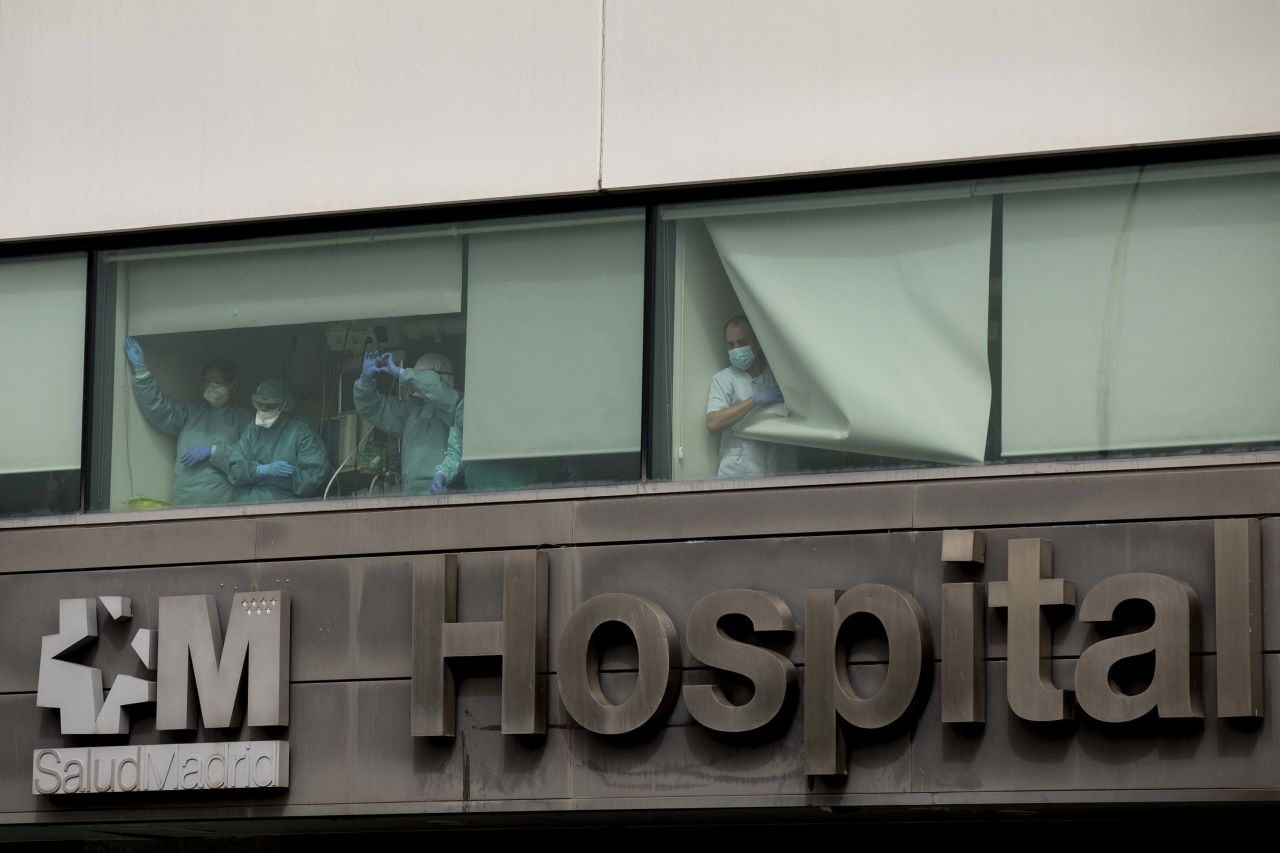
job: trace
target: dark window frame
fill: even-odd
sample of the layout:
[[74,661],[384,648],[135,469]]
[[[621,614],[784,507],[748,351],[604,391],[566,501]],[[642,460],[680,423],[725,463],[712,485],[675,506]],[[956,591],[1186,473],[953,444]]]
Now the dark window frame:
[[[110,401],[102,391],[110,387],[115,303],[111,284],[99,274],[103,252],[304,235],[320,232],[388,228],[637,208],[644,209],[645,221],[641,457],[640,484],[666,480],[659,467],[670,442],[655,435],[655,414],[670,383],[663,379],[663,345],[670,344],[658,268],[671,262],[672,241],[664,238],[657,208],[668,204],[704,202],[883,187],[899,187],[957,180],[971,180],[1239,157],[1280,155],[1280,135],[1267,137],[1203,142],[1147,145],[1076,152],[986,158],[955,162],[790,177],[747,179],[730,182],[658,187],[544,198],[433,205],[196,225],[179,225],[118,232],[0,241],[0,260],[83,252],[87,255],[85,343],[79,516],[100,501],[109,484],[103,475],[102,450],[110,440]],[[998,443],[1000,361],[1000,276],[997,233],[1000,203],[997,195],[993,213],[993,233],[990,342],[993,388],[992,418],[997,427],[989,432],[988,462],[992,460],[991,440]],[[831,482],[821,474],[781,478],[794,486],[797,479],[816,485]],[[1104,463],[1111,454],[1091,455],[1089,462]]]

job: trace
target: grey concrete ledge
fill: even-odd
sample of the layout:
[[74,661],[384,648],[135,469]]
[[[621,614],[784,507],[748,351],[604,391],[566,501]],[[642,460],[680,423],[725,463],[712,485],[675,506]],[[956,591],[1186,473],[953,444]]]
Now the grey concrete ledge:
[[320,505],[208,509],[193,513],[103,514],[8,525],[0,528],[0,572],[12,572],[281,560],[359,555],[397,554],[872,531],[933,530],[949,528],[1046,525],[1280,514],[1280,455],[1248,454],[1211,467],[1190,467],[1184,457],[1165,467],[1096,468],[1028,466],[1020,473],[962,477],[954,469],[930,469],[930,479],[832,483],[823,478],[783,478],[745,483],[652,484],[504,495],[501,502],[481,503],[422,498]]

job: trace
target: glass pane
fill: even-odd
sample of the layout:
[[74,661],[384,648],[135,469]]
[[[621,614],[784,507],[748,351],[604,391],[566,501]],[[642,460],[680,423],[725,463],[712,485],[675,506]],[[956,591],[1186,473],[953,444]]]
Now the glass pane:
[[0,451],[0,516],[70,513],[79,509],[87,268],[86,255],[0,262],[0,359],[6,366],[0,377]]
[[802,471],[983,461],[992,390],[987,355],[992,199],[924,197],[880,193],[873,204],[860,195],[668,210],[677,249],[671,271],[673,363],[671,416],[672,476],[678,479],[745,478]]
[[1262,393],[1280,360],[1280,341],[1270,327],[1280,308],[1280,159],[1255,159],[1139,168],[665,208],[661,213],[658,305],[665,309],[654,339],[666,344],[658,364],[655,448],[665,452],[654,467],[674,479],[745,478],[797,472],[1189,452],[1267,447],[1280,443],[1280,396]]
[[115,294],[115,341],[110,434],[110,494],[103,509],[150,508],[487,490],[638,478],[643,307],[643,216],[628,213],[604,217],[550,218],[331,235],[119,253],[106,259],[106,277]]
[[1280,314],[1280,172],[1198,177],[1166,169],[1115,185],[1007,193],[1004,205],[1004,315],[1005,375],[1002,412],[1003,453],[1011,457],[1146,451],[1164,448],[1265,443],[1280,440],[1280,397],[1266,391],[1280,362],[1280,338],[1274,333],[1274,318]]

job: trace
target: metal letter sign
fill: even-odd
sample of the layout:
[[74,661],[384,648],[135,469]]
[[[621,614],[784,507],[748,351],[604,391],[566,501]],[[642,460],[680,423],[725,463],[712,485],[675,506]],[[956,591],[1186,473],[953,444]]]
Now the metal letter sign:
[[[562,634],[557,662],[561,700],[572,717],[584,728],[597,734],[618,735],[638,731],[670,711],[675,703],[679,678],[679,646],[674,624],[666,612],[652,601],[639,596],[617,593],[606,593],[594,597],[578,606],[571,615]],[[616,622],[625,626],[634,637],[638,655],[638,671],[634,688],[629,698],[619,704],[612,703],[603,691],[599,669],[600,651],[592,641],[597,629],[609,622]]]
[[[58,710],[60,731],[65,735],[117,735],[129,733],[126,707],[157,701],[157,730],[196,728],[196,694],[205,727],[223,728],[235,725],[238,695],[246,664],[248,668],[248,724],[252,726],[288,725],[290,593],[274,591],[235,594],[225,638],[221,632],[214,599],[207,595],[163,597],[159,600],[159,630],[136,630],[129,646],[148,670],[159,671],[155,682],[128,675],[118,675],[104,696],[102,671],[63,659],[97,639],[99,606],[118,624],[132,619],[132,601],[124,595],[60,600],[58,633],[42,637],[36,705]],[[37,794],[278,787],[288,785],[288,744],[284,740],[35,750],[32,791]]]
[[[1163,718],[1198,718],[1203,716],[1198,690],[1199,674],[1199,603],[1197,593],[1185,582],[1158,574],[1131,573],[1110,577],[1091,589],[1080,607],[1079,619],[1085,622],[1103,622],[1111,620],[1118,605],[1128,600],[1144,600],[1154,608],[1155,620],[1150,629],[1100,640],[1084,650],[1075,668],[1076,700],[1088,716],[1104,722],[1118,723],[1136,720],[1154,709]],[[1111,679],[1111,668],[1121,660],[1154,652],[1154,674],[1149,688],[1133,696],[1116,689]]]
[[[1052,543],[1047,539],[1008,540],[1008,580],[941,584],[941,722],[981,726],[986,720],[986,611],[1003,610],[1007,618],[1007,702],[1013,714],[1032,724],[1069,719],[1077,707],[1101,723],[1124,723],[1151,714],[1166,718],[1203,717],[1199,685],[1201,614],[1197,593],[1184,581],[1152,573],[1120,573],[1099,582],[1084,598],[1076,618],[1085,623],[1109,623],[1121,617],[1123,602],[1144,600],[1156,614],[1152,626],[1136,633],[1109,627],[1078,655],[1073,690],[1054,683],[1052,634],[1045,609],[1075,607],[1075,582],[1053,576]],[[931,687],[932,634],[923,609],[912,595],[891,586],[864,582],[846,590],[805,590],[803,722],[805,771],[810,775],[844,775],[847,767],[845,729],[880,730],[911,715]],[[546,553],[516,552],[506,557],[502,621],[456,624],[457,557],[449,554],[414,572],[413,735],[453,736],[453,660],[497,655],[503,661],[503,733],[542,732],[545,726],[543,669],[546,665],[548,574]],[[554,671],[562,705],[574,722],[596,735],[608,737],[638,732],[669,712],[681,687],[680,638],[668,614],[655,601],[622,592],[605,592],[578,604],[564,620]],[[791,611],[776,593],[752,589],[723,589],[704,596],[691,608],[684,635],[691,662],[711,669],[709,683],[685,683],[682,690],[691,718],[713,732],[759,738],[784,715],[797,684],[795,662],[769,646],[795,636]],[[1214,527],[1218,694],[1218,716],[1262,716],[1260,536],[1256,519],[1217,521]],[[849,679],[846,627],[861,613],[879,622],[888,640],[885,681],[873,696],[859,696]],[[606,696],[599,669],[598,633],[609,622],[624,626],[635,641],[639,666],[629,698],[616,704]],[[949,531],[942,535],[941,562],[980,570],[987,558],[986,537],[977,531]],[[1126,692],[1114,682],[1123,662],[1151,656],[1155,666],[1149,686],[1139,692]],[[724,688],[727,674],[751,685],[740,704]],[[74,635],[79,613],[68,615],[67,635]],[[733,621],[742,637],[730,636]]]
[[1006,609],[1008,613],[1008,657],[1007,698],[1014,713],[1027,721],[1057,721],[1072,717],[1072,708],[1066,691],[1054,685],[1051,672],[1051,629],[1042,608],[1046,606],[1070,606],[1075,604],[1076,589],[1073,581],[1053,578],[1051,541],[1043,539],[1019,539],[1008,542],[1008,581],[989,583],[989,607]]
[[240,593],[234,597],[225,642],[218,628],[218,616],[212,595],[161,597],[159,611],[160,650],[157,730],[187,730],[196,728],[196,711],[191,688],[191,673],[205,726],[212,728],[236,726],[235,711],[243,670],[248,662],[248,726],[279,726],[288,725],[289,645],[290,598],[287,591]]
[[[455,667],[475,658],[499,658],[502,668],[502,733],[545,734],[549,679],[555,678],[564,711],[580,727],[603,738],[628,735],[660,724],[676,703],[686,665],[707,669],[682,687],[691,719],[722,737],[754,739],[776,736],[791,722],[798,679],[803,681],[803,760],[806,775],[844,775],[847,771],[846,735],[909,721],[932,686],[933,634],[919,601],[905,590],[876,583],[804,591],[804,679],[788,655],[797,631],[792,612],[776,592],[737,588],[709,592],[692,606],[685,629],[689,665],[682,664],[679,632],[667,612],[654,600],[620,591],[603,592],[576,603],[572,583],[557,600],[563,622],[553,669],[548,667],[550,557],[544,550],[505,553],[500,620],[458,622],[458,556],[423,556],[413,571],[411,731],[414,736],[451,737],[455,734]],[[1007,580],[941,584],[940,722],[980,726],[986,720],[987,611],[1001,611],[1007,626],[1006,696],[1010,712],[1032,727],[1069,718],[1077,708],[1103,724],[1122,724],[1144,717],[1200,718],[1201,601],[1192,585],[1166,575],[1141,572],[1113,574],[1087,590],[1074,617],[1097,628],[1076,662],[1073,678],[1055,684],[1051,666],[1054,650],[1046,608],[1075,608],[1077,597],[1073,581],[1055,577],[1050,539],[1008,539]],[[213,596],[165,596],[158,601],[158,629],[133,631],[129,646],[156,681],[121,674],[105,691],[102,671],[67,658],[98,639],[100,621],[131,623],[133,602],[123,595],[60,600],[57,632],[42,638],[36,704],[57,711],[63,735],[126,735],[129,708],[155,701],[158,731],[232,727],[243,705],[248,726],[285,726],[289,720],[290,596],[279,590],[235,594],[224,636]],[[99,745],[35,750],[31,790],[38,794],[278,787],[288,785],[288,744],[282,740],[191,744]],[[1213,565],[1218,717],[1263,716],[1261,536],[1256,518],[1215,521]],[[849,645],[870,619],[879,624],[888,645],[882,685],[871,695],[860,695],[849,678]],[[621,701],[611,699],[600,671],[601,656],[621,626],[638,652],[634,685]],[[977,570],[987,561],[986,537],[976,532],[945,531],[940,561]],[[1126,630],[1127,602],[1144,601],[1155,617],[1144,630]],[[1125,680],[1144,683],[1128,691]]]
[[503,621],[456,623],[457,565],[456,555],[444,556],[437,565],[415,567],[413,579],[413,664],[411,730],[414,736],[454,737],[455,679],[449,661],[467,658],[498,657],[502,660],[502,731],[507,734],[537,734],[545,732],[545,679],[539,674],[545,670],[547,655],[547,556],[539,551],[508,554],[504,567]]
[[[880,729],[897,721],[923,697],[923,670],[932,657],[932,643],[925,614],[916,599],[898,588],[880,584],[861,584],[843,592],[828,589],[808,590],[806,600],[806,664],[804,730],[806,774],[813,775],[845,775],[847,762],[845,742],[837,717],[857,729]],[[855,692],[848,675],[849,652],[840,630],[855,614],[868,614],[881,623],[888,641],[888,672],[877,694],[864,699]]]
[[763,728],[774,720],[795,690],[796,666],[780,652],[731,639],[720,626],[723,618],[736,615],[747,618],[756,633],[788,637],[794,633],[794,622],[790,609],[778,596],[757,590],[729,589],[712,593],[699,601],[690,613],[686,634],[689,651],[695,658],[716,669],[740,675],[752,683],[753,695],[745,704],[738,705],[730,701],[720,686],[713,684],[685,685],[683,695],[692,717],[707,728],[726,733],[750,732]]
[[[59,632],[42,637],[36,706],[59,710],[61,733],[72,735],[126,734],[129,729],[126,706],[156,701],[156,683],[123,674],[116,678],[104,698],[101,671],[96,668],[63,660],[64,656],[97,640],[98,633],[97,609],[100,602],[115,622],[130,621],[132,614],[131,601],[128,597],[106,596],[99,598],[62,599],[59,603]],[[144,629],[135,633],[131,646],[147,669],[155,669],[155,633]]]

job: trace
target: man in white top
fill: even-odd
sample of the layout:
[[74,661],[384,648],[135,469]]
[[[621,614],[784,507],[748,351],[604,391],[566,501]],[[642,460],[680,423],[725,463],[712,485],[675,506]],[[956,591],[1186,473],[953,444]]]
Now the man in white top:
[[717,372],[711,379],[706,422],[709,432],[720,435],[720,459],[717,475],[720,479],[754,477],[794,470],[794,448],[763,441],[739,438],[731,430],[757,408],[783,402],[783,396],[746,317],[736,315],[725,324],[724,331],[730,366]]

